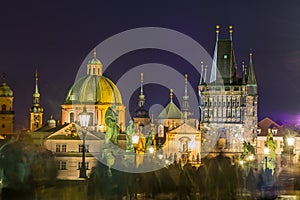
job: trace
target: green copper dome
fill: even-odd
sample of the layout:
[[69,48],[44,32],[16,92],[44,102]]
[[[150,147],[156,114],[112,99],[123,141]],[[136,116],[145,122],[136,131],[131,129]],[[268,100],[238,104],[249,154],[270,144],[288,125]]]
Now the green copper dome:
[[0,97],[11,97],[13,96],[13,92],[8,85],[4,82],[0,85]]
[[111,80],[103,76],[93,75],[88,75],[84,77],[75,82],[71,88],[70,89],[65,100],[65,104],[75,104],[79,103],[94,104],[122,104],[122,100],[121,95],[118,88],[117,87]]
[[88,61],[88,64],[95,65],[102,65],[101,61],[96,58],[92,58],[92,59]]

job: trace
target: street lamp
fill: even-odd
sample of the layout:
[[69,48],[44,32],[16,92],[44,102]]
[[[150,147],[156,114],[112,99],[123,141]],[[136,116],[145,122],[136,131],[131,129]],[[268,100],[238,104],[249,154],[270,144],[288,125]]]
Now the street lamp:
[[137,164],[137,160],[136,160],[137,158],[137,154],[136,156],[137,152],[137,148],[139,143],[140,136],[139,135],[138,129],[137,131],[136,129],[132,136],[132,142],[134,149],[134,163],[136,167]]
[[294,137],[287,137],[287,143],[289,148],[290,160],[290,166],[291,168],[292,161],[293,147],[294,147],[295,139]]
[[86,129],[89,124],[90,116],[86,109],[86,108],[84,105],[83,112],[79,114],[79,119],[81,127],[83,127],[83,132],[82,130],[83,138],[82,155],[82,161],[80,170],[80,174],[79,178],[87,178],[86,171],[85,155],[85,151],[86,133]]
[[264,148],[265,160],[265,169],[267,169],[267,158],[270,151],[271,150],[267,147]]

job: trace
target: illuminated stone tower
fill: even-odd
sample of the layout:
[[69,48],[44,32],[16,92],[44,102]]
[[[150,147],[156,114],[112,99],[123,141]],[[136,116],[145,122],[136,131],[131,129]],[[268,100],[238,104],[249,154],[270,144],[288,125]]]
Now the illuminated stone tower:
[[4,73],[2,76],[2,83],[0,86],[0,111],[0,134],[8,134],[13,133],[14,124],[14,120],[13,101],[13,92],[10,88],[6,83],[6,78]]
[[40,94],[38,90],[38,74],[36,70],[35,79],[35,91],[33,95],[33,105],[30,109],[30,121],[29,130],[32,131],[33,131],[41,127],[42,127],[43,113],[43,109],[40,105]]
[[206,77],[206,70],[200,81],[199,88],[201,119],[201,129],[204,140],[203,151],[217,151],[221,150],[226,152],[241,152],[244,140],[253,144],[256,136],[257,112],[257,101],[258,97],[257,90],[257,86],[252,59],[252,51],[250,54],[249,69],[247,74],[245,65],[243,63],[242,78],[237,75],[235,56],[232,39],[232,26],[229,27],[230,39],[219,39],[219,26],[217,26],[216,35],[216,42],[215,49],[210,77]]

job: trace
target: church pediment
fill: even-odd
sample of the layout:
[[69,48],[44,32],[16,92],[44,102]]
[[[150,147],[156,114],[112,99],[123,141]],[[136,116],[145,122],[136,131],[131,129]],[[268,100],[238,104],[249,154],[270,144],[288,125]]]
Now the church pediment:
[[169,134],[167,133],[174,134],[200,134],[200,131],[195,128],[196,127],[191,126],[186,123],[183,123],[183,124],[176,128],[166,133]]
[[[45,139],[48,140],[57,139],[68,140],[81,140],[82,138],[83,128],[78,125],[74,123],[70,123],[70,124],[54,132]],[[87,132],[86,140],[99,140],[99,138],[88,131]]]

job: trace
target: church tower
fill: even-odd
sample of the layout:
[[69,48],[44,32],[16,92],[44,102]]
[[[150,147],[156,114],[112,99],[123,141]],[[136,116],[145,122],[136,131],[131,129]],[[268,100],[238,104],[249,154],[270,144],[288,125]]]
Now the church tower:
[[2,83],[0,86],[0,111],[0,119],[1,117],[0,126],[0,135],[5,134],[9,134],[13,133],[14,125],[14,120],[13,101],[13,92],[10,88],[6,83],[6,78],[4,73],[2,76]]
[[43,113],[43,109],[40,105],[40,94],[38,88],[38,73],[36,70],[35,79],[35,91],[33,94],[33,105],[30,110],[30,125],[29,130],[32,131],[33,131],[41,127],[42,127]]
[[144,126],[149,124],[150,123],[150,119],[148,111],[145,108],[145,97],[143,87],[144,76],[142,72],[141,74],[141,83],[139,99],[138,104],[138,108],[135,112],[133,118],[134,122]]
[[200,81],[199,90],[201,117],[201,129],[204,140],[206,141],[203,145],[202,151],[207,151],[221,150],[224,152],[242,152],[243,142],[245,141],[253,143],[256,136],[257,112],[257,86],[252,59],[252,51],[250,54],[249,68],[248,73],[243,62],[242,66],[242,77],[239,77],[237,73],[235,56],[232,38],[232,26],[229,26],[230,39],[219,39],[219,26],[217,26],[216,33],[216,42],[210,77],[206,77],[206,71]]

